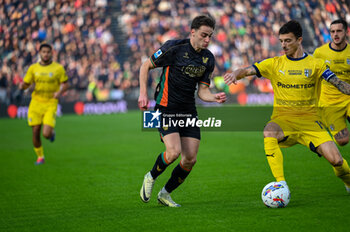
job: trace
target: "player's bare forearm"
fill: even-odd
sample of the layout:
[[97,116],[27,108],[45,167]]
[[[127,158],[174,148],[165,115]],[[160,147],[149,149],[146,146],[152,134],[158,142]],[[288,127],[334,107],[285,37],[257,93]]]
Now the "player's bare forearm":
[[254,67],[252,66],[251,66],[241,69],[236,70],[240,72],[237,73],[237,80],[239,80],[247,76],[256,75],[256,71]]
[[207,102],[211,102],[215,101],[215,99],[214,94],[210,93],[212,92],[210,91],[208,86],[201,84],[198,85],[198,90],[197,94],[200,99]]
[[147,89],[147,80],[148,78],[149,70],[154,68],[153,65],[150,60],[146,60],[141,66],[140,68],[139,81],[140,88],[138,101],[138,105],[141,110],[147,110],[148,108],[148,102],[149,104]]
[[350,84],[339,79],[339,78],[335,76],[331,78],[328,81],[334,85],[339,91],[347,95],[350,95]]
[[224,103],[226,100],[226,94],[222,92],[222,93],[213,94],[209,89],[209,87],[205,85],[200,84],[199,86],[198,93],[198,97],[202,100],[208,102],[213,102]]
[[149,70],[153,68],[153,66],[150,60],[146,60],[141,66],[140,69],[139,80],[140,90],[140,94],[147,94],[147,82],[149,71]]
[[236,84],[237,80],[239,80],[247,76],[254,75],[256,74],[256,70],[252,67],[254,66],[250,66],[242,69],[238,69],[234,71],[231,73],[226,73],[224,76],[224,80],[227,85]]
[[25,90],[31,85],[25,82],[23,82],[19,84],[19,89],[21,90]]
[[69,87],[69,83],[67,82],[63,82],[61,85],[61,89],[60,90],[61,94],[65,93],[68,89]]

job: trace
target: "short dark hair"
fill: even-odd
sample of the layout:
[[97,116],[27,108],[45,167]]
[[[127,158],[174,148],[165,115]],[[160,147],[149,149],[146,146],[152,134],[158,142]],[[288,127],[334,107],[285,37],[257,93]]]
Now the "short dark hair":
[[52,46],[49,44],[45,42],[46,43],[42,43],[39,48],[39,50],[40,52],[42,48],[46,47],[50,49],[51,50],[52,50]]
[[297,39],[300,37],[302,37],[302,28],[299,22],[295,20],[292,20],[286,23],[281,27],[279,31],[279,35],[282,34],[284,34],[293,33]]
[[202,25],[207,26],[212,28],[215,29],[215,26],[216,22],[214,18],[210,15],[201,15],[194,18],[191,24],[191,29],[199,29]]
[[336,19],[338,20],[334,20],[330,25],[337,24],[343,24],[343,27],[346,33],[348,26],[346,21],[342,19]]

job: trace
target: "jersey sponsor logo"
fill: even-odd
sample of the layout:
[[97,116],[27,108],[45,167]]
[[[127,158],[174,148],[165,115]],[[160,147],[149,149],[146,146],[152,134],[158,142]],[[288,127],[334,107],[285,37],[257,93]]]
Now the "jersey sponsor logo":
[[53,77],[53,73],[51,71],[49,74],[50,79],[51,78]]
[[304,73],[306,77],[310,77],[312,74],[312,69],[304,69]]
[[162,52],[160,48],[159,50],[154,53],[154,57],[157,58],[162,55]]
[[288,88],[299,89],[306,89],[310,88],[315,87],[315,83],[303,84],[286,84],[279,82],[277,83],[277,87],[284,88],[286,88],[290,89]]
[[288,74],[291,75],[302,75],[302,70],[288,70]]
[[284,75],[285,75],[285,71],[279,70],[279,72],[283,74]]
[[350,65],[350,58],[347,58],[346,61],[347,64]]
[[185,52],[185,56],[184,54],[183,58],[189,59],[188,52]]
[[204,64],[206,64],[208,60],[208,57],[202,57],[202,60]]
[[336,64],[344,64],[344,60],[342,59],[340,60],[333,60],[333,63]]
[[206,68],[205,66],[197,66],[189,65],[185,67],[183,67],[183,72],[191,77],[199,77],[203,76],[204,72],[205,72]]
[[[52,79],[39,79],[35,82],[37,83],[48,84],[56,83],[56,81]],[[48,90],[47,92],[49,92]]]
[[311,106],[316,104],[316,99],[304,100],[290,100],[280,99],[276,99],[275,103],[279,105],[292,106]]
[[339,71],[333,70],[332,72],[339,77],[341,75],[349,75],[350,74],[350,70],[343,70],[345,71],[337,70]]

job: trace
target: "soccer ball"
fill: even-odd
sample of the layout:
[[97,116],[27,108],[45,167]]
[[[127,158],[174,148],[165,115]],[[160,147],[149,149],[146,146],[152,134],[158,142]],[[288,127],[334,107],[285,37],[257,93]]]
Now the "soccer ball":
[[261,194],[262,200],[265,205],[270,208],[282,208],[287,206],[290,200],[290,192],[288,186],[279,182],[271,182],[264,187]]

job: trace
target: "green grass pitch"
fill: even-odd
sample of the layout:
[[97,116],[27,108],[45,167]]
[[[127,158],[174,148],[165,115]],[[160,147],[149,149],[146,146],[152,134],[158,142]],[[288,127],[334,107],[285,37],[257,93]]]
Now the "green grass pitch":
[[[192,172],[183,185],[173,192],[172,196],[175,201],[181,204],[182,208],[168,208],[157,204],[156,195],[168,179],[174,164],[157,179],[151,201],[146,204],[140,201],[139,193],[144,174],[152,167],[157,155],[164,149],[157,132],[146,132],[141,130],[141,114],[138,110],[130,113],[98,116],[63,116],[57,120],[56,139],[54,143],[43,141],[46,163],[41,166],[34,166],[35,157],[31,140],[31,129],[24,120],[0,119],[0,231],[75,231],[222,231],[344,231],[350,229],[350,195],[346,193],[343,183],[334,175],[331,167],[324,158],[319,158],[305,147],[298,145],[288,149],[283,148],[286,178],[292,193],[289,205],[281,209],[270,209],[264,206],[260,197],[262,189],[268,182],[273,181],[263,150],[262,132],[203,132],[197,163]],[[344,157],[350,162],[350,145],[341,149]]]

